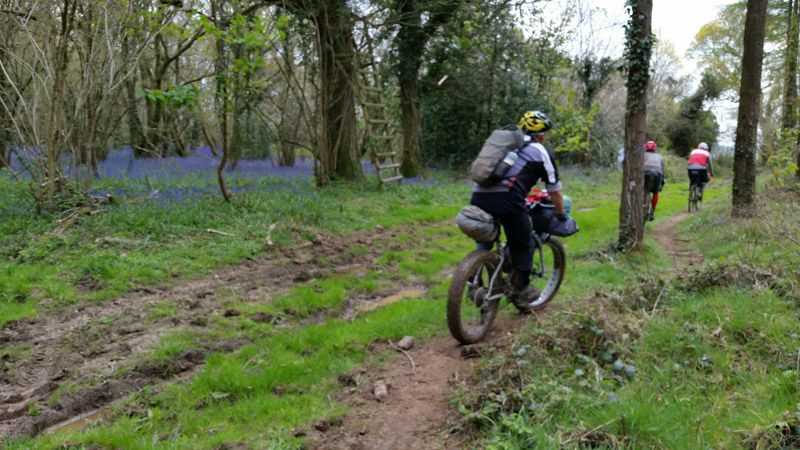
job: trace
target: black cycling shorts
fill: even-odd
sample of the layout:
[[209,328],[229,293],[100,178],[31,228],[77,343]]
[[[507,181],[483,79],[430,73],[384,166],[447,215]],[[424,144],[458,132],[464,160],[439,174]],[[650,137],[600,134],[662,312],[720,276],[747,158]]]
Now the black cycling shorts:
[[688,175],[691,182],[700,183],[708,183],[710,180],[708,174],[707,169],[688,169]]
[[656,193],[661,192],[663,185],[663,179],[662,175],[658,172],[650,170],[646,170],[645,173],[645,190],[652,193]]

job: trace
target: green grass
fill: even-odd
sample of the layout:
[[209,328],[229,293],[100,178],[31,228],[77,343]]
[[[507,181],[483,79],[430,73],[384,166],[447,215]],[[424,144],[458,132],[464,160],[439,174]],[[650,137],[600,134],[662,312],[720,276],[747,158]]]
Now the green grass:
[[[800,423],[797,356],[800,351],[797,293],[791,280],[797,279],[799,247],[775,236],[775,226],[799,236],[793,193],[770,191],[761,197],[760,214],[770,218],[772,227],[759,220],[731,220],[727,189],[708,190],[705,208],[682,223],[677,230],[688,248],[703,252],[710,262],[660,289],[670,263],[652,237],[647,237],[647,252],[621,255],[609,251],[601,257],[582,239],[569,240],[568,280],[563,292],[570,294],[572,315],[553,315],[515,334],[511,348],[497,350],[479,370],[485,376],[458,396],[468,428],[486,448],[578,448],[582,441],[609,448],[777,448],[795,443],[790,435]],[[608,223],[616,210],[610,204],[576,216],[582,227],[593,222],[590,238],[595,246],[613,238]],[[668,186],[659,204],[657,222],[685,209],[686,186]],[[615,371],[611,362],[621,360],[623,370]],[[752,282],[755,273],[766,281]],[[633,367],[630,378],[624,367]]]
[[[434,222],[453,217],[459,206],[468,202],[470,185],[463,183],[439,183],[432,186],[410,185],[391,185],[381,192],[371,180],[355,184],[343,184],[317,191],[310,181],[300,184],[299,191],[254,192],[238,198],[231,205],[209,196],[160,207],[133,199],[94,214],[85,216],[61,235],[49,233],[57,228],[59,215],[14,215],[0,223],[0,325],[9,320],[36,315],[38,301],[44,298],[56,299],[58,305],[68,305],[81,298],[99,301],[118,296],[141,285],[170,284],[177,277],[190,277],[265,252],[267,237],[277,245],[291,245],[295,240],[314,239],[318,233],[337,234],[380,226],[384,227],[415,222]],[[25,185],[0,176],[0,189],[9,193],[0,200],[9,204],[26,198]],[[206,232],[208,228],[228,232],[234,236],[222,236]],[[267,178],[252,182],[267,185],[276,181]],[[363,254],[367,249],[353,248],[353,255]],[[119,180],[100,180],[99,183],[119,183]]]
[[[567,277],[556,300],[572,309],[574,314],[554,315],[518,332],[511,347],[487,360],[481,379],[500,384],[481,386],[458,396],[479,443],[487,448],[574,447],[586,431],[597,428],[593,436],[605,446],[689,448],[717,445],[736,447],[746,439],[769,434],[770,426],[795,409],[797,395],[792,362],[797,349],[796,306],[767,290],[754,293],[740,286],[714,286],[699,292],[667,287],[657,310],[637,277],[662,278],[671,261],[648,234],[646,251],[623,256],[607,250],[616,240],[618,175],[607,175],[600,186],[565,180],[582,232],[563,240],[568,252]],[[235,350],[208,354],[205,368],[186,383],[166,384],[125,399],[106,422],[81,432],[6,443],[7,448],[50,448],[65,444],[128,448],[211,448],[232,443],[257,448],[284,448],[303,444],[292,436],[293,427],[307,427],[320,417],[336,418],[344,407],[335,401],[336,375],[397,355],[370,353],[369,342],[413,335],[421,339],[446,332],[443,310],[449,281],[444,276],[474,245],[449,223],[399,235],[395,241],[406,246],[401,250],[386,250],[364,275],[336,274],[287,289],[260,305],[238,301],[235,292],[217,292],[242,314],[234,317],[210,317],[205,331],[178,330],[167,335],[153,352],[137,362],[158,361],[167,364],[187,348],[201,348],[228,338],[250,343]],[[185,276],[208,271],[219,265],[262,251],[266,229],[280,213],[286,219],[271,237],[285,244],[294,239],[313,239],[317,233],[337,233],[374,226],[449,219],[468,198],[468,186],[459,184],[429,188],[397,187],[386,194],[369,191],[365,186],[337,186],[320,194],[318,214],[279,203],[290,199],[262,199],[266,204],[211,205],[209,214],[217,223],[185,211],[154,227],[141,240],[137,233],[124,235],[143,242],[122,248],[97,242],[98,234],[32,238],[46,250],[30,251],[31,267],[43,266],[53,251],[66,263],[53,273],[30,271],[26,298],[35,298],[38,282],[65,273],[80,274],[106,286],[89,296],[101,300],[143,282],[171,280],[176,261]],[[705,208],[682,225],[681,231],[709,255],[756,254],[766,262],[773,249],[750,252],[731,245],[731,236],[741,233],[740,223],[721,234],[711,233],[725,205],[727,190],[708,190]],[[356,297],[423,284],[428,292],[416,299],[407,299],[347,321],[329,317]],[[660,221],[685,209],[688,183],[668,183],[660,201],[656,222],[647,224],[650,234]],[[603,353],[637,368],[635,378],[615,373]],[[152,321],[177,313],[167,300],[149,311]],[[254,312],[272,313],[277,320],[258,324],[247,317]],[[236,232],[231,238],[205,234],[204,227]],[[104,223],[113,236],[134,226]],[[64,304],[86,295],[63,288]],[[358,257],[368,250],[354,245],[347,252]],[[137,258],[146,273],[133,276]],[[22,299],[14,303],[27,306],[34,301]],[[303,320],[320,313],[320,320]],[[586,204],[595,209],[578,212]],[[519,386],[520,373],[527,381]]]

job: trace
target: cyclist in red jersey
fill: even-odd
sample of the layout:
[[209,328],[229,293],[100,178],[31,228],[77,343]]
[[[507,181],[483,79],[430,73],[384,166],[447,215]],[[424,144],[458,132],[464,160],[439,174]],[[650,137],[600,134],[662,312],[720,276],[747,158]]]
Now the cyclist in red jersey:
[[701,142],[696,149],[691,151],[688,163],[688,175],[690,179],[690,187],[692,182],[698,183],[699,189],[698,195],[701,202],[702,200],[702,195],[706,184],[712,179],[714,175],[711,155],[708,146],[705,142]]

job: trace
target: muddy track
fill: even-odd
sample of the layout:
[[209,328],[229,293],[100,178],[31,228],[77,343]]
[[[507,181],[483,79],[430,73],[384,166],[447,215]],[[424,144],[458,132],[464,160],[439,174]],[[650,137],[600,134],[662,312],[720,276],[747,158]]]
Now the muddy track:
[[683,271],[688,267],[693,265],[702,263],[704,258],[702,254],[691,250],[688,240],[682,239],[676,235],[677,226],[684,220],[688,218],[690,214],[684,211],[665,220],[659,223],[655,230],[657,243],[664,248],[666,252],[672,259],[672,268],[676,271]]
[[[436,224],[413,224],[385,229],[380,227],[339,236],[321,237],[316,241],[292,247],[274,249],[244,263],[225,267],[208,276],[178,282],[173,288],[146,287],[121,297],[96,304],[83,301],[65,308],[43,299],[38,318],[6,322],[0,334],[0,436],[15,437],[35,434],[55,424],[103,406],[145,386],[183,374],[189,374],[203,365],[205,354],[220,350],[231,351],[249,343],[243,340],[211,341],[202,348],[186,349],[172,360],[158,363],[142,358],[158,345],[163,336],[180,329],[188,329],[202,333],[209,321],[218,316],[230,317],[241,314],[228,304],[234,298],[237,302],[266,303],[271,296],[292,286],[340,272],[349,272],[355,266],[367,269],[385,251],[419,246],[419,240],[398,245],[396,237],[402,233],[417,233],[421,228],[441,226]],[[292,319],[257,313],[249,318],[255,321],[284,321],[290,327]],[[317,315],[352,315],[353,302],[345,306],[347,311],[323,312]],[[153,314],[154,310],[166,304],[174,308],[169,314]],[[348,250],[354,246],[368,248],[367,254],[357,255]],[[30,414],[31,408],[40,410],[35,416]]]
[[[461,433],[456,433],[461,416],[451,403],[451,398],[461,386],[465,386],[486,347],[504,347],[514,332],[532,319],[541,320],[561,308],[556,304],[551,304],[534,316],[518,315],[514,318],[498,319],[482,342],[472,346],[462,346],[449,335],[431,338],[420,347],[411,349],[408,353],[415,363],[413,374],[410,361],[403,356],[381,367],[362,369],[339,380],[344,387],[336,399],[352,408],[347,414],[332,423],[323,418],[308,430],[298,430],[297,434],[305,436],[310,448],[329,450],[362,449],[425,449],[458,448],[468,439]],[[388,385],[388,395],[379,402],[372,393],[373,384],[380,381]],[[374,352],[382,351],[390,348],[387,344]]]

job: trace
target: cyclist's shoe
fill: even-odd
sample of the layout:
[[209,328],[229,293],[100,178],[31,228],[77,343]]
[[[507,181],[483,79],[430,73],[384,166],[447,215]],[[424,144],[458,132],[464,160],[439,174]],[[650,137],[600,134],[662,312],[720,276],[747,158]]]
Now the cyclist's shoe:
[[529,311],[533,309],[530,304],[539,298],[542,292],[537,288],[530,285],[520,290],[517,290],[512,298],[512,302],[519,310],[524,312]]
[[654,221],[654,212],[652,209],[649,213],[648,220],[650,221]]

